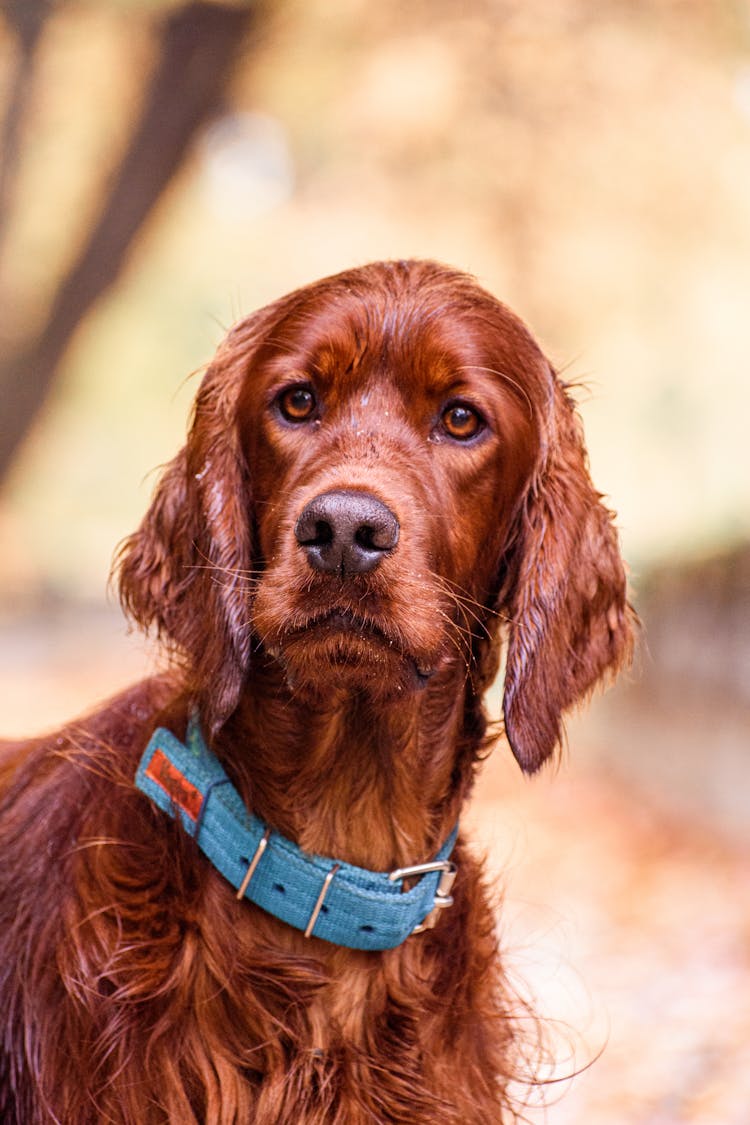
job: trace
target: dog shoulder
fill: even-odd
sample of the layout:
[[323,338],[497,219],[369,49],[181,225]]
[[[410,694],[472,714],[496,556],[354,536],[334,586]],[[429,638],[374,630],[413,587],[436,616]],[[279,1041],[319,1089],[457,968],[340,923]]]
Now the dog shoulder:
[[0,899],[11,911],[29,896],[44,897],[45,888],[56,881],[62,893],[71,857],[82,838],[112,834],[117,809],[123,803],[119,798],[132,793],[126,804],[140,799],[132,784],[141,752],[166,711],[177,723],[179,706],[174,682],[165,677],[146,679],[115,696],[89,714],[50,734],[25,742],[0,742],[0,850],[4,857],[0,879]]

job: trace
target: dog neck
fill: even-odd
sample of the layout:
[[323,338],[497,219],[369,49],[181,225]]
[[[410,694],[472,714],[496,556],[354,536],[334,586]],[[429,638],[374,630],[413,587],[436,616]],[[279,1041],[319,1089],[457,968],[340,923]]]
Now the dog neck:
[[381,698],[375,707],[365,691],[354,695],[333,689],[324,697],[301,697],[290,687],[279,664],[269,656],[254,671],[237,710],[214,746],[250,810],[309,852],[330,855],[373,870],[384,870],[429,859],[454,827],[471,783],[476,746],[469,746],[464,733],[465,669],[447,665],[420,691],[383,705]]

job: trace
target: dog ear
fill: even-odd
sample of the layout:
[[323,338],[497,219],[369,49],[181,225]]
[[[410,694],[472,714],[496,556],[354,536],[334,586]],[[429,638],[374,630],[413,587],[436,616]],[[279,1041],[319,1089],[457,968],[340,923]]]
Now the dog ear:
[[115,563],[122,606],[131,620],[144,629],[151,628],[187,665],[190,688],[199,700],[204,724],[214,733],[235,709],[249,665],[251,641],[250,619],[253,555],[251,536],[251,480],[240,445],[237,421],[237,401],[273,306],[241,322],[226,338],[206,372],[197,397],[187,444],[164,470],[150,506],[138,530],[121,544]]
[[501,606],[510,619],[503,706],[506,735],[516,759],[527,774],[538,770],[561,740],[562,713],[585,697],[602,677],[613,674],[631,658],[634,615],[626,598],[626,576],[611,515],[594,489],[589,476],[581,423],[565,387],[553,374],[549,416],[545,426],[539,467],[526,496],[506,565],[506,582]]

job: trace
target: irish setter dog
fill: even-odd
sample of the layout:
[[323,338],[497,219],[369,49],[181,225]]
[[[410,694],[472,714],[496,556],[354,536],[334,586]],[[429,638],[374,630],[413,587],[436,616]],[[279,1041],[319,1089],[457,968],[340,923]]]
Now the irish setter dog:
[[[567,391],[521,321],[468,276],[431,262],[375,263],[310,285],[246,318],[232,329],[204,375],[187,443],[165,470],[143,523],[120,549],[116,568],[123,606],[135,624],[156,630],[170,656],[168,668],[55,734],[3,750],[0,831],[0,1119],[7,1125],[189,1125],[486,1124],[512,1118],[518,1032],[480,864],[455,827],[493,737],[481,703],[505,649],[504,732],[521,769],[533,774],[561,740],[561,714],[629,659],[633,621],[612,517],[589,479],[580,424]],[[229,816],[246,841],[223,870],[219,853]],[[170,758],[174,746],[188,755],[188,766]]]

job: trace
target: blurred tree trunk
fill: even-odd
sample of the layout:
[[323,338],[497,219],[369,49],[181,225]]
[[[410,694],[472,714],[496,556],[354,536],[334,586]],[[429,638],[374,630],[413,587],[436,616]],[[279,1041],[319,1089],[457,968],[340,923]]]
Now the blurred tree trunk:
[[0,134],[0,256],[8,227],[9,216],[13,205],[15,184],[18,168],[22,132],[30,97],[37,49],[53,0],[0,0],[0,10],[16,39],[17,48],[11,69],[8,105]]
[[17,449],[45,399],[58,366],[75,331],[97,301],[117,281],[135,237],[184,159],[191,141],[202,124],[221,107],[234,62],[254,17],[254,9],[245,3],[240,7],[197,0],[170,13],[161,26],[158,63],[150,80],[143,108],[96,224],[55,293],[44,326],[34,339],[25,342],[14,354],[0,361],[0,401],[2,405],[0,433],[0,481],[6,472]]

